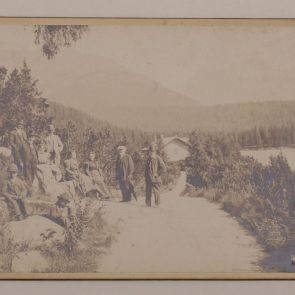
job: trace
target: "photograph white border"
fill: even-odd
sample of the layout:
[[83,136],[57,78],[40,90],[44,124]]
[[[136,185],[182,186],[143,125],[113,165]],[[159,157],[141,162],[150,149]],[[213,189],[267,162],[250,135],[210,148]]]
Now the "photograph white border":
[[[177,0],[88,0],[81,1],[67,0],[53,0],[49,1],[41,0],[0,0],[0,15],[4,17],[19,16],[27,17],[31,16],[38,17],[44,16],[51,17],[72,17],[76,16],[85,17],[179,17],[187,18],[192,17],[213,18],[217,17],[228,18],[295,18],[295,2],[291,0]],[[220,294],[256,294],[266,295],[281,294],[294,294],[295,281],[234,281],[222,282],[218,281],[176,282],[151,281],[147,282],[138,281],[118,282],[109,281],[81,282],[71,282],[63,281],[59,282],[17,281],[0,281],[1,294],[25,294],[35,295],[41,292],[45,295],[55,292],[64,295],[69,294],[73,295],[80,294],[124,294],[128,292],[129,295],[136,294],[177,294],[181,293],[186,294]]]
[[291,18],[295,17],[295,2],[292,0],[197,0],[85,0],[81,1],[73,0],[25,0],[0,0],[0,16],[13,17],[128,17],[161,18]]

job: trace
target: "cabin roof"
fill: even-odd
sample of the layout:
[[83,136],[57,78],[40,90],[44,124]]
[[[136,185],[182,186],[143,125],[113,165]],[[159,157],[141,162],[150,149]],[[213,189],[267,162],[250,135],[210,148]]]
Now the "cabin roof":
[[182,143],[187,146],[190,146],[189,139],[186,137],[173,136],[171,137],[166,137],[162,138],[163,146],[165,146],[174,141],[178,141]]

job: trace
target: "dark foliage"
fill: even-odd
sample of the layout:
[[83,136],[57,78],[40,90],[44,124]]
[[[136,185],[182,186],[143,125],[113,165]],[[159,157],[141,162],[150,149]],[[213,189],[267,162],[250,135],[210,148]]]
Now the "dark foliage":
[[35,41],[36,44],[41,44],[43,53],[48,59],[52,59],[60,50],[63,47],[70,47],[74,43],[81,39],[84,33],[88,31],[88,26],[84,25],[34,25]]
[[0,123],[0,132],[2,135],[13,127],[18,120],[23,120],[29,135],[33,133],[37,133],[39,134],[43,132],[48,123],[47,117],[45,116],[47,107],[46,99],[42,97],[42,93],[37,89],[37,80],[33,80],[31,76],[31,72],[25,61],[21,70],[14,69],[9,75],[4,67],[0,68]]

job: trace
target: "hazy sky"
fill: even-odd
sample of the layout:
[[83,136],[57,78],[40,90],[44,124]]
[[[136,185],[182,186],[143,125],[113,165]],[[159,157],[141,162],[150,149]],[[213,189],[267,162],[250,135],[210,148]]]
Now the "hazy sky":
[[[97,59],[110,59],[132,72],[141,74],[160,83],[166,87],[186,95],[198,101],[202,104],[214,104],[249,101],[295,99],[295,26],[283,27],[261,26],[209,26],[187,25],[183,26],[169,25],[122,25],[101,25],[90,27],[90,31],[72,47],[64,49],[52,60],[48,61],[46,57],[42,56],[41,48],[33,43],[34,38],[31,27],[17,26],[0,26],[0,58],[1,64],[9,68],[20,66],[25,58],[32,71],[33,76],[39,79],[39,85],[45,96],[50,98],[62,100],[66,93],[58,93],[60,88],[54,85],[70,80],[72,87],[79,87],[72,69],[77,65],[77,73],[76,77],[80,79],[93,73],[92,60]],[[78,62],[82,59],[90,65],[79,69]]]

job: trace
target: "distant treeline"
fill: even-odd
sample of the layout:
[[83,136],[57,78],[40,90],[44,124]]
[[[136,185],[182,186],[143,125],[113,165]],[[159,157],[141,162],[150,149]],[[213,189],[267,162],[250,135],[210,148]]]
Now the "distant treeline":
[[242,148],[265,148],[274,147],[291,146],[295,144],[295,122],[291,121],[281,126],[267,126],[255,127],[248,130],[237,132],[234,133],[234,136],[239,144]]
[[[212,132],[216,131],[226,132],[241,131],[259,126],[264,126],[268,127],[275,126],[284,126],[291,122],[295,123],[295,100],[290,101],[271,101],[242,103],[205,106],[186,106],[185,103],[181,106],[157,106],[144,108],[137,105],[127,107],[123,107],[119,109],[111,108],[99,118],[104,118],[109,122],[126,127],[131,127],[136,126],[143,130],[157,130],[162,132],[189,131],[195,130]],[[103,110],[98,110],[99,114]]]

